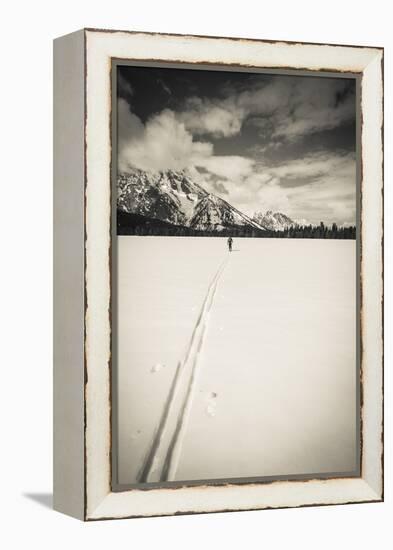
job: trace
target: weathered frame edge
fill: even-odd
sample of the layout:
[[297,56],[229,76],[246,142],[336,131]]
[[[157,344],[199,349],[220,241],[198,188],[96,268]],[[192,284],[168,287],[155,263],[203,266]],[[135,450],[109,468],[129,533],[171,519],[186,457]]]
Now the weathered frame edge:
[[[371,498],[366,502],[379,501],[383,499],[383,488],[382,490],[381,495],[380,495],[376,493],[373,494],[377,497],[375,499]],[[94,518],[95,514],[90,512],[86,514],[86,519],[100,519],[97,517],[95,517]],[[203,511],[195,512],[186,512],[183,511],[178,513],[203,513]],[[209,512],[213,512],[214,511],[218,512],[221,511],[225,511],[223,510],[209,510]],[[257,509],[268,508],[269,508],[269,506],[261,506],[261,507]],[[169,514],[152,514],[155,515],[174,515],[171,513]],[[314,505],[323,505],[324,503],[318,503]],[[305,504],[303,505],[299,505],[302,506],[307,506],[311,504]],[[383,52],[381,58],[383,64]],[[380,48],[376,50],[380,52],[381,54],[381,52]],[[137,517],[135,516],[126,516],[129,517]],[[333,503],[325,503],[327,504],[335,504]],[[104,516],[101,516],[102,519],[104,519]],[[383,147],[383,145],[381,142],[381,146]],[[383,454],[382,456],[382,461],[383,459]],[[276,506],[279,507],[283,507],[281,506]],[[383,133],[383,129],[382,127],[382,131]],[[383,299],[383,295],[381,298]],[[382,425],[382,429],[383,431],[383,427]],[[120,517],[122,516],[118,516],[116,517]],[[382,474],[383,476],[383,471]]]
[[85,291],[84,262],[84,240],[85,124],[85,77],[84,62],[85,32],[81,30],[53,41],[53,111],[54,127],[53,170],[54,196],[53,209],[54,219],[53,244],[54,264],[53,319],[54,323],[53,334],[54,346],[53,369],[53,505],[55,510],[83,520],[86,516],[85,493],[84,374],[84,296]]

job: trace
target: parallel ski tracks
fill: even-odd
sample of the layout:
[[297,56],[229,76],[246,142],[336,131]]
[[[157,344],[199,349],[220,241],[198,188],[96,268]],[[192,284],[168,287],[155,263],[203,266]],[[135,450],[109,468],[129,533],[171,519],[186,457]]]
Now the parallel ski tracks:
[[195,387],[200,367],[200,357],[208,325],[210,312],[219,281],[229,259],[229,254],[221,263],[208,288],[188,345],[183,360],[179,361],[163,408],[162,413],[150,446],[137,477],[140,483],[159,481],[174,481],[181,454],[183,440],[186,431],[195,391]]

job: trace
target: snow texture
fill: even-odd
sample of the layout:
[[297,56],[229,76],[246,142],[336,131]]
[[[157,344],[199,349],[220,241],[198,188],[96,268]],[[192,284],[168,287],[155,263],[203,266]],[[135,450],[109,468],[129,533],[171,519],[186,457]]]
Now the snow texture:
[[276,239],[235,239],[233,253],[227,251],[225,239],[216,238],[136,237],[118,237],[118,409],[119,431],[118,466],[120,483],[230,478],[354,471],[356,464],[356,275],[355,241]]
[[279,212],[273,213],[270,209],[264,214],[260,213],[255,213],[253,219],[262,226],[269,230],[278,231],[282,231],[288,228],[292,227],[296,227],[297,223],[283,213]]

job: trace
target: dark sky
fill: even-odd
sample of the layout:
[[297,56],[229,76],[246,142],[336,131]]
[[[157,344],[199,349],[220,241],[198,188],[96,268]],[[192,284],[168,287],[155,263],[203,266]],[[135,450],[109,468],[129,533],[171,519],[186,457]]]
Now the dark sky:
[[270,209],[283,212],[295,219],[313,223],[320,222],[346,224],[355,223],[356,162],[355,157],[356,131],[356,83],[354,79],[302,76],[291,76],[219,71],[120,66],[118,70],[118,103],[119,169],[125,171],[135,168],[151,171],[170,169],[186,169],[208,190],[222,197],[247,214]]

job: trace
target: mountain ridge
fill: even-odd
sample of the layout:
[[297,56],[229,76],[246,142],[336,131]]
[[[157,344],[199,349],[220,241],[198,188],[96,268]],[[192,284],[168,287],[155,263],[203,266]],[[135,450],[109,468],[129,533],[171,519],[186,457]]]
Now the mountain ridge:
[[131,171],[119,173],[117,181],[117,226],[118,234],[139,234],[200,236],[205,235],[216,236],[281,237],[304,238],[356,238],[356,226],[338,227],[336,223],[328,226],[322,223],[316,225],[303,220],[294,220],[282,212],[274,212],[270,210],[257,212],[251,217],[233,206],[224,199],[206,190],[201,184],[196,182],[191,174],[185,170],[169,170],[152,173],[137,169]]
[[150,219],[162,220],[162,222],[203,231],[220,231],[240,228],[263,232],[266,228],[221,198],[207,191],[199,184],[194,181],[191,176],[184,171],[168,170],[150,174],[141,170],[135,170],[128,173],[120,173],[118,177],[118,189],[117,206],[119,211],[144,216]]
[[299,224],[287,216],[287,215],[280,212],[274,212],[271,210],[267,210],[264,214],[261,212],[256,212],[253,217],[253,219],[262,225],[267,229],[275,231],[282,231],[289,228],[293,227],[297,227]]

